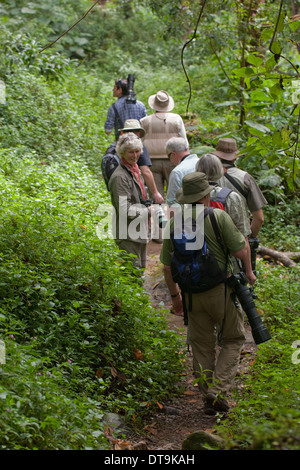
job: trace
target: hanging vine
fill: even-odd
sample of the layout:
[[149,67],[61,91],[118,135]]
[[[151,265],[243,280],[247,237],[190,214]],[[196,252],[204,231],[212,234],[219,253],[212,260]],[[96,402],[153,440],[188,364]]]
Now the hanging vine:
[[183,70],[189,86],[189,96],[186,111],[187,114],[188,112],[189,106],[191,99],[192,92],[191,83],[185,67],[183,57],[185,49],[196,37],[198,27],[203,13],[206,2],[206,0],[203,0],[200,10],[200,11],[194,31],[192,36],[183,46],[181,52],[181,62]]

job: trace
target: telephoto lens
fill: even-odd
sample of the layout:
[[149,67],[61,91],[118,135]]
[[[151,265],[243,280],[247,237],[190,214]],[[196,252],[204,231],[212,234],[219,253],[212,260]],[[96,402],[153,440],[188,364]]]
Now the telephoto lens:
[[135,104],[136,102],[136,95],[134,91],[134,84],[135,78],[133,74],[129,74],[128,77],[127,82],[128,80],[128,94],[126,100],[127,103],[130,103]]
[[251,328],[254,341],[257,345],[267,341],[271,339],[271,336],[268,330],[263,323],[258,313],[252,296],[250,291],[248,287],[242,283],[244,281],[244,273],[239,273],[243,275],[243,276],[238,275],[234,275],[229,278],[229,284],[232,288],[236,295],[242,307],[246,314]]

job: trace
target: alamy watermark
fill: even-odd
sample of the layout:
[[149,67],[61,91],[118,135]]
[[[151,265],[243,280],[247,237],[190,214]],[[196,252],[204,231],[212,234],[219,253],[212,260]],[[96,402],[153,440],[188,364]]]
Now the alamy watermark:
[[5,342],[2,340],[0,340],[0,365],[6,363],[6,351]]
[[300,364],[300,340],[297,340],[292,343],[292,348],[297,350],[292,354],[291,359],[293,364]]
[[169,206],[166,204],[160,205],[155,203],[147,207],[145,204],[137,204],[129,205],[128,200],[126,196],[120,196],[117,211],[111,204],[100,204],[97,210],[97,216],[101,219],[96,228],[96,232],[99,239],[123,239],[138,240],[157,239],[162,236],[165,240],[171,237],[171,233],[170,224],[167,223],[170,218],[174,219],[172,230],[175,239],[181,239],[183,231],[188,242],[186,248],[190,250],[202,248],[204,240],[204,207],[201,203],[196,205],[186,204],[184,206],[176,205]]
[[1,80],[0,81],[0,104],[6,104],[6,87],[5,83]]

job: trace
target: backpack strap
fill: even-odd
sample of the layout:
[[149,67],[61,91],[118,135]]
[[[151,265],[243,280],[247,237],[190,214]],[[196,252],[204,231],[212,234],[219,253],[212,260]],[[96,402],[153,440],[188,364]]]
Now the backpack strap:
[[229,195],[233,190],[229,188],[225,187],[222,187],[222,188],[218,193],[215,199],[216,201],[221,202],[225,207],[226,201],[226,200]]
[[226,251],[227,251],[226,249],[222,238],[218,227],[214,213],[213,207],[210,207],[208,208],[210,220],[215,234],[216,238],[218,242],[221,246],[226,256],[226,260],[227,258]]
[[[227,274],[227,268],[229,253],[228,248],[227,250],[225,246],[218,227],[213,208],[209,206],[209,215],[210,219],[216,238],[222,249],[225,255],[226,260],[225,263],[225,271]],[[224,315],[222,323],[222,327],[218,333],[218,338],[219,342],[221,341],[223,329],[224,327],[226,316],[226,304],[227,286],[227,282],[225,282],[225,292],[224,311]]]
[[229,175],[227,171],[224,175],[238,191],[239,192],[243,195],[245,199],[247,199],[247,195],[243,188],[240,185],[237,181],[238,180],[234,179],[231,175]]
[[118,127],[123,128],[123,124],[117,109],[115,103],[113,103],[112,106],[114,110],[117,120],[116,124],[120,123],[118,124],[120,125],[116,125],[115,134],[117,140],[120,134],[118,130]]

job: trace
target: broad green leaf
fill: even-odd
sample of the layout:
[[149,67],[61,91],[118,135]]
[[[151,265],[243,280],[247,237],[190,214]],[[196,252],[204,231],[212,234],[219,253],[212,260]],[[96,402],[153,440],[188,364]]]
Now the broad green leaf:
[[272,44],[270,49],[273,54],[281,54],[282,48],[279,41],[274,41]]
[[251,120],[245,120],[245,124],[249,126],[250,128],[258,130],[258,131],[263,133],[263,134],[271,132],[269,131],[271,130],[267,127],[263,125],[258,123]]
[[236,76],[241,77],[247,76],[256,75],[256,73],[253,69],[252,67],[242,67],[238,69],[233,69],[233,72]]
[[277,83],[272,87],[270,89],[270,94],[274,100],[278,100],[280,96],[283,92],[283,90],[280,85],[281,84]]
[[263,59],[255,54],[249,54],[247,57],[247,61],[251,64],[257,67],[261,65],[263,63]]
[[251,99],[255,101],[270,101],[270,97],[264,92],[260,90],[256,90],[251,93]]
[[273,30],[271,29],[264,29],[261,34],[260,39],[263,41],[267,41],[271,39],[273,35]]
[[291,29],[294,33],[300,26],[300,19],[293,21],[292,19],[289,23],[290,30]]

